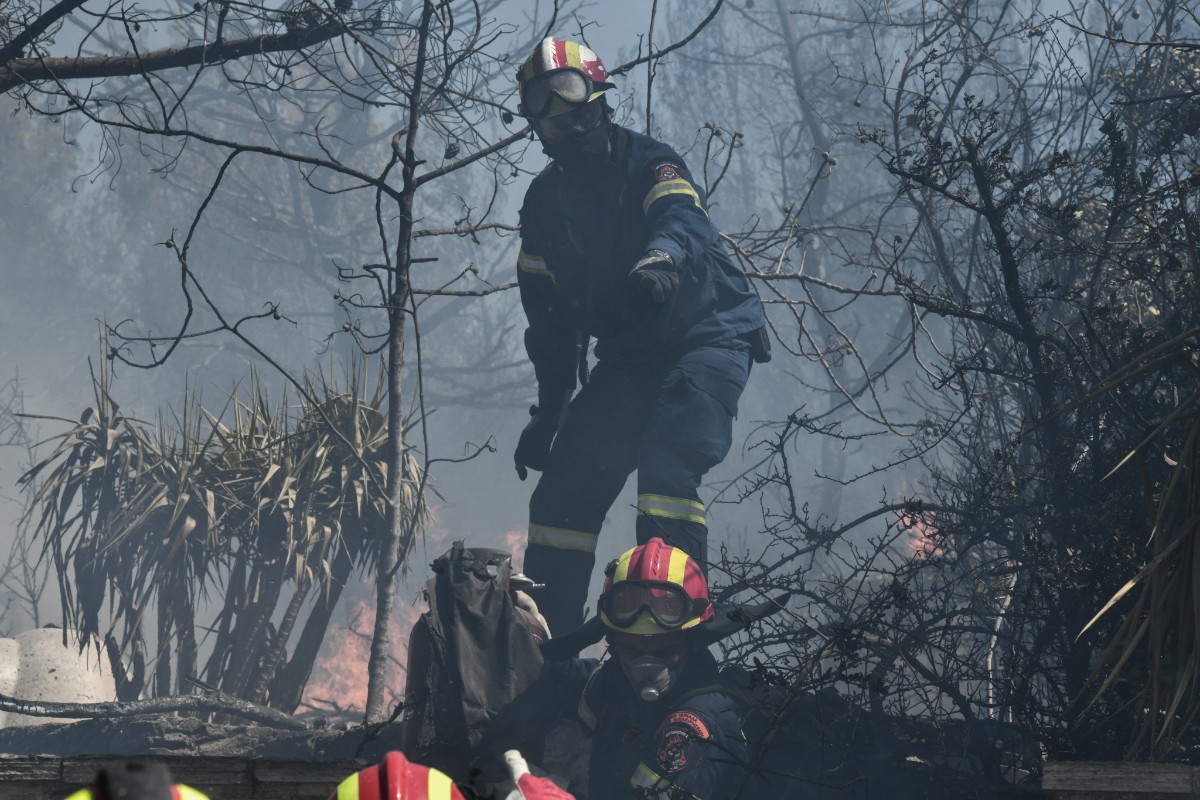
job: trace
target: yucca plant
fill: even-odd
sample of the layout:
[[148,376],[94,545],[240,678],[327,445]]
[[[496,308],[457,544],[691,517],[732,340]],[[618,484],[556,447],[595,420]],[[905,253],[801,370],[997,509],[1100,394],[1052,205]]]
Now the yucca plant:
[[[342,387],[321,377],[308,382],[301,402],[293,407],[286,396],[271,406],[257,377],[234,390],[219,413],[204,410],[196,393],[189,397],[182,416],[161,419],[155,429],[122,416],[110,392],[107,372],[102,368],[95,381],[96,404],[58,438],[58,446],[22,478],[28,483],[41,476],[36,530],[57,568],[66,622],[89,634],[112,634],[126,653],[144,647],[146,614],[155,613],[154,693],[189,692],[192,678],[199,678],[229,694],[293,711],[299,701],[337,600],[355,568],[371,568],[384,538],[387,429],[380,390],[368,391],[364,369],[351,370]],[[411,491],[412,506],[404,509],[415,528],[424,515]],[[409,456],[405,462],[410,479],[420,475],[419,465]],[[303,618],[302,631],[287,659],[289,640]],[[110,631],[99,623],[107,598]],[[201,625],[196,618],[214,615],[211,624]],[[200,671],[200,650],[209,651]]]

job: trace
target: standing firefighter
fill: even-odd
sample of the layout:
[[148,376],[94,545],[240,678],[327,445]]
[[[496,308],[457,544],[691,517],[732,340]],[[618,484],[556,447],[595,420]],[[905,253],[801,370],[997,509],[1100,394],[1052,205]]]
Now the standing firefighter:
[[[546,37],[519,70],[520,113],[529,119],[552,163],[530,184],[521,213],[520,291],[529,324],[524,340],[538,380],[538,402],[515,450],[516,469],[523,480],[529,468],[543,472],[530,500],[529,542],[523,571],[548,585],[540,605],[554,633],[580,625],[603,519],[632,471],[638,470],[637,542],[661,536],[707,565],[706,510],[697,492],[703,476],[727,455],[732,439],[732,422],[753,361],[769,359],[762,307],[744,275],[731,260],[707,214],[706,198],[680,157],[667,145],[613,123],[604,92],[614,86],[596,54],[580,43]],[[594,337],[597,364],[588,379],[585,368],[588,343]],[[572,401],[578,375],[586,379]]]

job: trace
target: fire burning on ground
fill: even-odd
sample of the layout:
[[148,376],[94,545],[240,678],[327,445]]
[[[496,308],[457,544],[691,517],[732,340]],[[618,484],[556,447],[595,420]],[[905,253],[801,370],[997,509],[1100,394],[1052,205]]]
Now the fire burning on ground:
[[[347,625],[331,625],[304,693],[301,709],[344,718],[348,721],[360,719],[365,710],[368,686],[368,667],[376,610],[371,599],[357,599],[349,612]],[[421,609],[411,606],[397,609],[390,628],[391,642],[387,686],[389,710],[403,697],[409,636],[412,628],[421,613]]]

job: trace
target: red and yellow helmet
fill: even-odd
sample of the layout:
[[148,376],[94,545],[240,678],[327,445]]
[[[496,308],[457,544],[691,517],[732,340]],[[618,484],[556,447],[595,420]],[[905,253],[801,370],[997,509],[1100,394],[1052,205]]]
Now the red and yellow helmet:
[[604,625],[614,631],[637,635],[658,635],[691,628],[714,616],[706,579],[698,563],[682,549],[668,545],[662,538],[654,537],[647,543],[631,549],[609,565],[603,592],[598,602],[599,617]]
[[183,784],[173,783],[170,771],[162,762],[153,759],[131,758],[109,764],[99,769],[93,782],[86,788],[77,791],[70,795],[66,800],[118,800],[122,798],[136,798],[140,800],[209,800],[206,795]]
[[387,753],[380,764],[368,767],[344,779],[328,800],[465,800],[464,796],[453,782],[450,777],[438,770],[409,762],[400,751],[392,751]]
[[[171,800],[209,800],[208,796],[183,784],[174,784],[170,790]],[[110,800],[109,795],[95,788],[90,787],[73,792],[66,800]]]
[[521,66],[517,74],[520,96],[519,114],[532,119],[544,118],[567,112],[602,96],[605,90],[615,87],[598,55],[585,44],[547,36]]

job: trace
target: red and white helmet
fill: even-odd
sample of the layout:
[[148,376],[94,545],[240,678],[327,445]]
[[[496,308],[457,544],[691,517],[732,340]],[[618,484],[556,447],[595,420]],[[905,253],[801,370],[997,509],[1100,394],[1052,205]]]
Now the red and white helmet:
[[547,37],[535,49],[518,70],[517,75],[521,101],[517,112],[528,118],[545,118],[569,111],[602,96],[604,91],[615,87],[598,55],[586,45],[573,41]]
[[658,635],[691,628],[714,616],[706,579],[698,563],[682,549],[668,545],[662,538],[654,537],[647,543],[631,549],[609,565],[603,592],[598,603],[599,616],[603,624],[611,630],[636,635]]
[[464,795],[447,775],[435,769],[409,762],[400,751],[392,751],[387,753],[380,764],[368,767],[343,780],[328,800],[465,800]]

